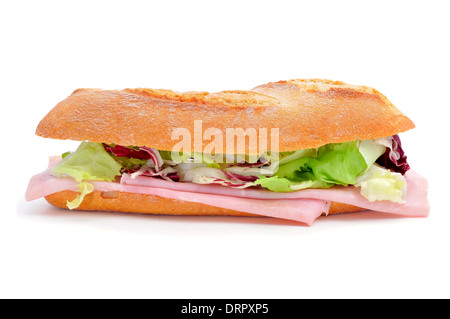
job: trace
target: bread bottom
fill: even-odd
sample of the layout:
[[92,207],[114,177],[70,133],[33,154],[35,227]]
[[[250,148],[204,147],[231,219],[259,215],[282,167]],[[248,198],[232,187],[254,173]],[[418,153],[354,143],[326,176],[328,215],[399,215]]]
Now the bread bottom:
[[[95,191],[87,196],[77,210],[90,211],[111,211],[133,213],[139,213],[169,215],[188,215],[235,216],[260,216],[258,215],[203,204],[177,200],[151,195],[121,192],[107,192]],[[52,205],[59,208],[67,208],[66,204],[77,196],[77,193],[73,191],[63,191],[44,197]],[[363,208],[335,202],[332,202],[329,213],[330,214],[355,212],[364,210]]]

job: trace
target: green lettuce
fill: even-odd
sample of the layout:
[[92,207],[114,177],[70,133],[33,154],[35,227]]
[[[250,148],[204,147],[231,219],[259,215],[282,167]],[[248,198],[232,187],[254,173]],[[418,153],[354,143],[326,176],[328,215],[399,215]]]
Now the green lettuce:
[[277,176],[270,177],[260,176],[259,179],[254,182],[255,185],[259,185],[272,191],[279,192],[289,192],[294,191],[289,187],[292,185],[291,181],[285,178],[280,178]]
[[68,176],[73,177],[76,181],[80,183],[85,180],[98,181],[107,181],[111,182],[115,180],[115,177],[121,175],[122,166],[107,153],[102,144],[86,142],[82,142],[76,151],[68,155],[56,166],[52,169],[52,173],[57,177]]
[[83,182],[78,185],[80,194],[78,194],[76,198],[72,201],[67,201],[67,207],[72,210],[78,208],[84,200],[85,196],[93,192],[94,191],[94,187],[91,183]]
[[294,182],[286,178],[279,178],[278,176],[268,177],[264,176],[260,176],[260,178],[254,182],[255,185],[259,185],[272,191],[279,192],[290,192],[308,188],[328,188],[332,186],[332,184],[327,183],[319,181],[309,180],[304,181],[300,182]]
[[272,191],[281,192],[293,191],[308,188],[326,188],[336,185],[348,186],[356,184],[356,178],[365,172],[376,160],[380,156],[385,152],[385,146],[376,145],[373,141],[354,141],[345,143],[329,144],[325,145],[316,149],[298,151],[289,156],[285,156],[280,160],[278,169],[271,178],[262,176],[254,183],[260,185]]
[[[373,140],[358,140],[344,143],[328,144],[318,148],[298,150],[293,152],[271,153],[262,154],[262,158],[269,161],[271,165],[262,167],[242,166],[228,167],[228,163],[220,163],[219,158],[227,155],[212,156],[200,153],[184,153],[180,155],[187,161],[178,167],[182,176],[199,165],[203,167],[207,166],[219,170],[226,169],[241,177],[253,176],[256,180],[252,183],[276,192],[290,192],[308,188],[327,188],[337,185],[347,186],[354,185],[361,188],[361,194],[370,200],[388,200],[400,202],[404,199],[406,191],[406,182],[403,176],[387,171],[380,171],[374,163],[386,150],[385,146]],[[79,193],[76,199],[67,203],[70,209],[76,209],[88,194],[94,191],[93,185],[85,181],[115,181],[117,176],[121,175],[122,169],[132,170],[147,164],[146,160],[137,158],[119,157],[112,155],[106,151],[102,144],[83,142],[74,153],[65,153],[62,160],[52,171],[53,175],[60,177],[70,176],[79,183]],[[177,165],[172,162],[172,154],[168,151],[159,151],[161,157],[165,160],[167,165]],[[234,163],[238,163],[237,156],[227,156],[227,161],[234,158]]]
[[122,175],[121,174],[122,165],[120,164],[106,152],[102,144],[83,142],[81,144],[75,152],[68,154],[66,152],[64,157],[60,163],[52,169],[52,174],[58,177],[68,176],[73,178],[80,184],[78,185],[80,193],[75,200],[67,203],[68,209],[77,209],[88,193],[93,192],[94,188],[92,184],[84,182],[82,181],[106,181],[111,182],[115,180],[116,176]]

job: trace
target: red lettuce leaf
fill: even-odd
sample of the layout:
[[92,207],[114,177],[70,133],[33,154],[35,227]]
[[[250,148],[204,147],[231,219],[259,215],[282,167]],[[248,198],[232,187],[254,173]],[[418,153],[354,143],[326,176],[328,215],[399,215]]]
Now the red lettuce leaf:
[[124,157],[141,159],[145,160],[149,160],[151,157],[149,153],[144,150],[140,150],[142,149],[137,150],[132,148],[119,145],[114,145],[116,146],[112,147],[106,144],[104,144],[106,151],[118,157]]
[[392,148],[387,148],[385,153],[376,161],[376,163],[392,171],[401,173],[403,176],[410,168],[410,167],[407,161],[407,157],[402,147],[400,139],[398,135],[394,135],[392,141]]
[[163,159],[159,153],[159,151],[152,148],[144,147],[140,147],[138,150],[134,148],[119,145],[111,146],[104,144],[106,151],[118,157],[124,157],[140,159],[145,160],[152,160],[154,164],[156,172],[157,171],[161,170],[164,163]]

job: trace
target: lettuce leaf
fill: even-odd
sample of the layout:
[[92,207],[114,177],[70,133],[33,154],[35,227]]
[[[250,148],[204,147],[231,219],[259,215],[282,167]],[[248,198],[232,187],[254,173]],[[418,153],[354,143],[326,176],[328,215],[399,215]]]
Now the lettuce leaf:
[[367,165],[366,160],[359,150],[358,141],[335,144],[328,144],[319,148],[315,157],[302,157],[288,163],[281,165],[275,175],[279,177],[286,178],[294,182],[315,181],[346,186],[355,183],[356,177],[367,169]]
[[355,186],[361,188],[361,194],[371,202],[376,201],[388,200],[393,202],[404,203],[406,202],[407,183],[405,177],[400,173],[392,172],[385,168],[379,166],[375,164],[370,167],[368,171],[357,179]]
[[395,135],[390,137],[384,138],[379,138],[375,141],[386,146],[386,151],[383,156],[378,159],[377,163],[384,167],[389,169],[392,171],[401,173],[403,176],[410,168],[404,150],[403,150],[400,138],[398,135]]
[[350,184],[354,184],[358,175],[367,169],[367,164],[365,159],[359,150],[357,141],[338,144],[330,144],[320,147],[319,149],[317,158],[311,159],[307,164],[308,174],[313,173],[317,180],[324,182],[346,186]]
[[385,153],[386,149],[387,149],[386,146],[381,143],[377,140],[362,140],[359,146],[359,150],[363,157],[365,158],[367,166],[369,167],[376,162],[378,158]]
[[306,188],[326,188],[336,185],[344,185],[342,186],[355,185],[357,177],[365,173],[368,168],[385,152],[385,146],[377,144],[372,140],[354,141],[349,142],[325,145],[317,149],[301,150],[293,153],[288,156],[284,156],[278,163],[279,167],[272,177],[266,177],[262,176],[254,183],[270,190],[280,192],[294,191]]
[[93,192],[94,191],[94,187],[91,183],[83,182],[85,183],[81,183],[78,185],[80,194],[78,194],[76,198],[72,201],[67,201],[67,207],[71,210],[78,208],[84,200],[85,196]]
[[79,184],[79,193],[73,201],[67,202],[67,207],[72,210],[78,208],[86,196],[94,191],[94,186],[90,183],[82,182],[86,180],[91,181],[106,181],[111,182],[115,180],[116,176],[121,174],[122,165],[120,164],[106,152],[102,144],[99,144],[87,142],[82,142],[76,151],[65,156],[59,164],[52,169],[52,174],[58,177],[68,176],[74,178]]
[[147,161],[143,159],[133,158],[123,157],[119,157],[113,156],[114,160],[118,162],[124,168],[129,171],[135,169],[136,167],[140,168],[141,166],[146,165]]
[[73,177],[76,181],[80,183],[85,180],[100,181],[107,181],[111,182],[115,180],[115,177],[121,175],[122,166],[106,152],[102,144],[86,142],[82,142],[76,151],[68,155],[56,166],[52,170],[53,174],[58,177],[68,176]]
[[254,182],[255,185],[259,185],[272,191],[279,192],[290,192],[294,191],[289,187],[293,184],[292,183],[291,181],[285,178],[280,178],[277,176],[269,177],[261,176],[259,179]]
[[286,178],[280,178],[277,176],[270,177],[260,176],[260,178],[254,182],[255,185],[259,185],[272,191],[279,192],[290,192],[308,188],[328,188],[332,186],[332,184],[325,183],[320,181],[311,180],[307,180],[302,182],[295,182],[291,181]]

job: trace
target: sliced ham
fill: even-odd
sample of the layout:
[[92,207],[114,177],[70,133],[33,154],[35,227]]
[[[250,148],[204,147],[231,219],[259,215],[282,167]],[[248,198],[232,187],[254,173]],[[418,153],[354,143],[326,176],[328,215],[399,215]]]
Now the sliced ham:
[[[370,202],[359,193],[359,189],[352,187],[335,187],[327,189],[309,189],[288,193],[277,193],[262,189],[239,189],[229,188],[218,185],[205,185],[190,183],[173,182],[150,177],[140,176],[133,178],[128,174],[123,175],[120,183],[102,182],[95,181],[91,182],[96,190],[105,192],[114,191],[153,195],[173,199],[198,203],[260,215],[293,220],[305,223],[309,225],[323,213],[327,214],[332,201],[353,205],[370,210],[407,216],[421,217],[429,215],[429,206],[427,198],[427,183],[425,179],[413,171],[409,171],[405,176],[408,183],[408,191],[406,203],[400,204],[387,201]],[[26,199],[30,201],[62,191],[69,190],[78,191],[77,182],[71,178],[59,178],[51,175],[51,169],[57,161],[53,159],[49,168],[44,172],[33,177],[30,181],[26,195]]]
[[138,177],[134,179],[128,174],[123,174],[121,183],[125,184],[142,186],[146,187],[161,188],[199,193],[216,194],[234,197],[239,197],[261,199],[316,199],[347,204],[370,210],[401,215],[423,217],[428,216],[429,212],[429,205],[427,197],[428,189],[428,184],[426,179],[414,171],[410,170],[405,175],[408,189],[406,203],[402,204],[386,201],[379,201],[371,202],[360,194],[360,188],[338,186],[326,189],[308,189],[287,193],[273,192],[268,190],[251,188],[241,189],[228,188],[218,185],[208,185],[189,183],[183,183],[171,182],[158,179],[142,177]]
[[[268,200],[257,198],[233,197],[217,194],[212,194],[184,191],[162,188],[106,182],[92,181],[95,190],[106,192],[114,191],[152,195],[173,199],[204,204],[212,206],[235,210],[258,215],[293,220],[305,223],[309,225],[323,213],[328,213],[331,202],[317,199],[278,199]],[[71,178],[59,178],[51,175],[51,167],[44,172],[33,177],[30,182],[26,194],[26,200],[30,201],[62,191],[67,190],[78,191],[77,182]],[[151,179],[151,177],[142,177],[147,178]]]

